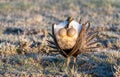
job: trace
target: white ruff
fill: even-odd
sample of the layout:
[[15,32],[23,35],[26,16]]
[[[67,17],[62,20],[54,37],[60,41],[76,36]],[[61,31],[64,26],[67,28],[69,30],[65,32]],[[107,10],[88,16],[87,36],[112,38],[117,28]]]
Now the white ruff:
[[67,49],[72,48],[75,44],[78,36],[81,30],[82,27],[83,26],[74,20],[72,20],[69,25],[69,28],[73,27],[76,31],[77,33],[73,36],[75,37],[70,37],[68,36],[64,37],[64,38],[59,36],[59,31],[61,28],[65,28],[66,25],[67,27],[68,22],[66,21],[64,21],[57,25],[54,25],[54,31],[56,32],[54,32],[58,43],[61,48],[63,49]]

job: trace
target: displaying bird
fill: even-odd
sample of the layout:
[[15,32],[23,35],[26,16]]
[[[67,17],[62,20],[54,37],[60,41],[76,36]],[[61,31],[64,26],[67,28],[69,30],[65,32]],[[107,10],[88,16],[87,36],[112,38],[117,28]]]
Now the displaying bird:
[[70,61],[70,57],[73,56],[74,60],[74,64],[75,64],[77,60],[77,56],[80,54],[90,51],[91,49],[98,48],[98,46],[96,45],[98,41],[92,40],[96,38],[97,33],[92,33],[92,35],[89,31],[90,26],[90,22],[86,22],[85,24],[81,24],[79,21],[79,23],[74,20],[73,17],[68,17],[66,20],[57,25],[55,23],[52,27],[52,35],[50,32],[50,36],[51,36],[53,40],[50,41],[49,39],[48,42],[49,47],[56,49],[56,52],[58,52],[62,55],[67,59],[66,61],[66,65],[68,68]]

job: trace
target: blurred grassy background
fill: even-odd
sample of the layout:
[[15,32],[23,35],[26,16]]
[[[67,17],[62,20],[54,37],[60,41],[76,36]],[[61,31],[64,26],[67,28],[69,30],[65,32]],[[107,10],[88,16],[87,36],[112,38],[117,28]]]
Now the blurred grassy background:
[[[120,56],[119,58],[120,50],[120,0],[23,0],[0,0],[0,59],[0,76],[5,77],[11,76],[12,77],[19,77],[28,76],[35,77],[40,76],[44,77],[48,76],[51,77],[55,76],[62,77],[67,77],[71,76],[80,77],[111,77],[116,76],[114,77],[119,77],[120,73]],[[98,49],[99,52],[95,53],[81,54],[83,55],[78,56],[78,63],[77,63],[75,71],[71,73],[74,70],[69,69],[69,71],[66,71],[64,62],[65,62],[65,58],[60,55],[54,55],[49,53],[49,50],[51,50],[47,45],[46,39],[50,39],[47,32],[51,32],[51,27],[53,23],[57,24],[66,19],[69,16],[73,16],[77,22],[81,17],[82,19],[82,23],[86,22],[88,19],[91,23],[91,30],[99,31],[99,34],[97,38],[100,42],[102,46],[102,49]]]

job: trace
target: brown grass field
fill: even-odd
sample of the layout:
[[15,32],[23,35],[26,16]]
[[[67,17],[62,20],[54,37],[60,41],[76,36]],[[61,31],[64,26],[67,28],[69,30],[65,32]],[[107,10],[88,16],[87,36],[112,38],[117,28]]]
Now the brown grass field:
[[[120,0],[0,0],[0,77],[120,77]],[[49,35],[47,34],[52,31],[51,30],[52,24],[56,23],[57,24],[66,19],[68,16],[72,16],[78,21],[81,17],[82,19],[82,23],[83,23],[88,20],[90,21],[91,25],[91,31],[98,31],[99,33],[97,37],[97,38],[100,42],[101,47],[96,50],[99,52],[93,52],[82,54],[78,56],[78,60],[74,70],[73,70],[69,67],[67,71],[65,68],[65,58],[59,54],[49,52],[53,50],[47,46],[47,41],[45,40],[51,39]],[[74,63],[72,62],[69,64],[71,65]]]

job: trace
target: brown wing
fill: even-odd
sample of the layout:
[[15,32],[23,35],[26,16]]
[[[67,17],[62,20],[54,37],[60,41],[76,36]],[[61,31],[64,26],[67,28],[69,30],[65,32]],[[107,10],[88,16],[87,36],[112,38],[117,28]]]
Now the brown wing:
[[[71,56],[75,55],[73,54],[79,55],[77,54],[83,53],[89,51],[89,50],[94,48],[98,48],[98,46],[94,45],[99,41],[94,41],[92,40],[96,37],[97,33],[95,33],[89,34],[90,22],[86,22],[86,23],[82,25],[82,28],[79,34],[79,38],[78,36],[75,46],[71,49],[67,50],[62,50],[59,45],[56,39],[56,37],[54,33],[54,24],[52,27],[52,34],[49,35],[53,38],[53,41],[48,41],[50,47],[56,49],[57,49],[58,52],[62,55],[66,57]],[[85,25],[88,24],[88,26]]]
[[76,53],[79,49],[79,48],[81,45],[82,42],[83,44],[82,40],[83,42],[83,38],[82,38],[84,34],[85,30],[85,26],[82,25],[82,28],[79,34],[79,37],[78,37],[75,45],[72,50],[68,55],[71,56]]
[[[94,41],[92,40],[96,37],[97,33],[95,33],[88,35],[90,33],[88,32],[90,27],[90,22],[86,22],[86,23],[82,25],[82,28],[80,32],[79,36],[75,45],[72,50],[68,55],[71,56],[77,53],[78,54],[86,52],[91,49],[94,48],[99,48],[97,46],[93,46],[99,41]],[[88,26],[85,25],[88,24]]]
[[61,49],[57,41],[54,31],[54,25],[52,25],[52,34],[49,33],[50,36],[52,37],[53,41],[46,40],[48,41],[48,46],[52,48],[57,49],[57,53],[58,52],[62,55],[66,57],[67,57],[67,55],[65,51]]

